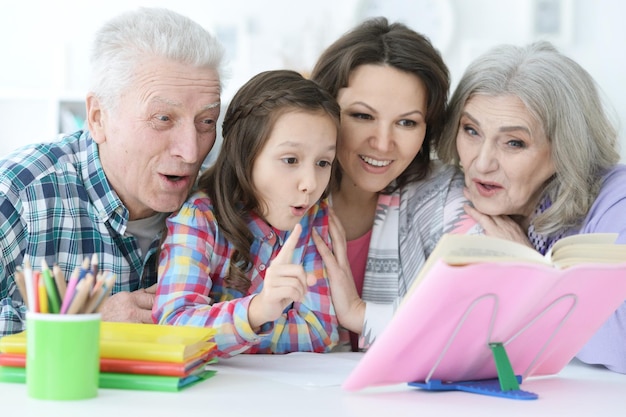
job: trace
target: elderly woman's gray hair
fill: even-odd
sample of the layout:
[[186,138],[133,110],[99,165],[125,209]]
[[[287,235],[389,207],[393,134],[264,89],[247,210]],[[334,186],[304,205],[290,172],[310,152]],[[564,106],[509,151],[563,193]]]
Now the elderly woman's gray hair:
[[522,47],[507,45],[498,46],[481,56],[468,66],[451,99],[448,111],[449,118],[437,150],[440,159],[449,163],[459,163],[456,141],[461,114],[468,99],[476,95],[499,96],[515,96],[523,102],[532,116],[540,123],[551,145],[551,155],[557,172],[543,192],[552,200],[552,207],[536,218],[533,223],[538,232],[549,234],[580,224],[588,212],[599,191],[603,175],[606,170],[619,162],[620,157],[617,145],[617,131],[607,114],[599,89],[590,74],[576,62],[561,53],[549,42],[541,41]]

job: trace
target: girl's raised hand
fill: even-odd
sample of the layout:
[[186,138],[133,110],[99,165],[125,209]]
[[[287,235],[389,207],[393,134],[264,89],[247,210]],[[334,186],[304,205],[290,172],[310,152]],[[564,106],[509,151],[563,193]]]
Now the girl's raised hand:
[[307,291],[307,285],[315,285],[316,279],[314,275],[307,275],[302,265],[293,263],[293,255],[302,231],[302,226],[297,224],[283,246],[266,271],[262,290],[250,302],[248,313],[248,319],[252,328],[257,331],[262,324],[273,321],[280,317],[286,307],[295,301],[302,301]]

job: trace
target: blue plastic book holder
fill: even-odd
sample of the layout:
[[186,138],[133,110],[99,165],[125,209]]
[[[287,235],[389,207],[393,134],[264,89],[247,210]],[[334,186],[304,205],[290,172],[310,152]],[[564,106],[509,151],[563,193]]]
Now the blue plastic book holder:
[[519,389],[522,377],[515,375],[504,347],[502,343],[490,343],[489,346],[492,352],[496,366],[498,378],[472,381],[447,382],[436,379],[432,379],[424,382],[408,382],[409,386],[431,391],[448,391],[455,390],[479,394],[513,399],[526,400],[533,400],[538,398],[537,394]]

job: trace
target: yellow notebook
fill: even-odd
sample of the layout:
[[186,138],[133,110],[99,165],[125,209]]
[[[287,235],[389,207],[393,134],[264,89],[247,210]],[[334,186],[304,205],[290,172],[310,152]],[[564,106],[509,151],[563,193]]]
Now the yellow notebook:
[[[183,362],[201,352],[206,352],[214,348],[213,337],[216,331],[212,328],[131,323],[101,322],[100,357],[105,358],[145,360],[168,362]],[[0,338],[0,353],[26,353],[26,331]]]

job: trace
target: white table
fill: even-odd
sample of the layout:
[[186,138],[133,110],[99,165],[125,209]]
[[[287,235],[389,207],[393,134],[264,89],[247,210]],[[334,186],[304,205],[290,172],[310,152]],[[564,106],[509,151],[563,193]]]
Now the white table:
[[544,416],[569,415],[583,416],[618,415],[623,413],[626,403],[626,376],[573,361],[557,376],[534,378],[524,381],[520,388],[540,394],[537,400],[514,400],[460,392],[427,392],[401,385],[372,388],[356,392],[345,392],[339,385],[361,356],[354,353],[335,353],[331,354],[293,354],[281,356],[243,355],[224,361],[214,367],[219,371],[211,379],[177,393],[100,389],[97,398],[77,401],[48,401],[29,399],[24,384],[0,383],[0,408],[2,416],[15,416],[112,417],[131,416],[135,417],[238,416],[262,417],[269,416],[320,417],[324,416],[355,417],[374,416],[378,417],[427,416],[483,417]]

